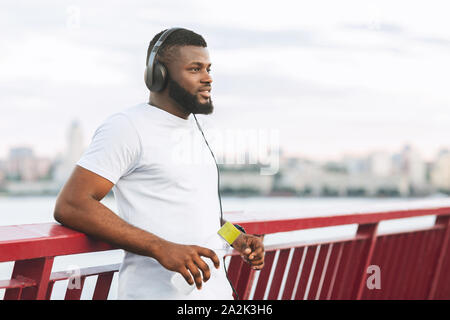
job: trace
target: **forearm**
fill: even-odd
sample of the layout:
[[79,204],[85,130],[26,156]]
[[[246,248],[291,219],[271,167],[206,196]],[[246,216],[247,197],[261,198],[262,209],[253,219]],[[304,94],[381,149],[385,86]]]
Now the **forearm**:
[[100,202],[92,198],[88,198],[75,204],[64,203],[64,200],[58,200],[55,210],[55,219],[62,224],[76,230],[109,243],[118,248],[137,254],[156,258],[160,252],[160,249],[165,240],[151,233],[129,224]]
[[70,200],[63,201],[62,199],[58,199],[55,209],[54,217],[59,222],[67,226],[112,244],[117,247],[139,255],[151,257],[155,258],[162,266],[168,270],[180,273],[190,285],[194,284],[200,289],[202,285],[202,281],[207,281],[210,277],[210,270],[200,257],[208,257],[213,261],[216,268],[219,268],[220,262],[216,254],[212,250],[202,247],[194,245],[186,245],[174,243],[163,239],[151,233],[136,227],[126,222],[97,200],[93,198],[89,197],[89,199],[77,199],[75,204],[69,204]]

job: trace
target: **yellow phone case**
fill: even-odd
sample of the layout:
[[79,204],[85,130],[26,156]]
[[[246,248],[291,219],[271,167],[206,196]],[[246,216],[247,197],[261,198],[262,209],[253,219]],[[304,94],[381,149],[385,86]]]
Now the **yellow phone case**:
[[227,222],[219,229],[218,234],[230,245],[234,242],[241,233],[232,223],[228,222]]

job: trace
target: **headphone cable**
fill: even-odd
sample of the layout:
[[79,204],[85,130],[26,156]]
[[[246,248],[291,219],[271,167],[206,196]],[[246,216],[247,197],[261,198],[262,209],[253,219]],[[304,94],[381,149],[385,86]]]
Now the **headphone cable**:
[[[223,215],[221,199],[220,190],[220,174],[218,165],[215,157],[208,143],[196,117],[194,113],[192,113],[196,122],[197,126],[202,134],[204,140],[214,160],[216,166],[218,179],[218,193],[220,209],[220,226],[222,226],[223,219]],[[226,276],[229,283],[238,301],[239,299],[239,295],[238,295],[231,281],[228,276],[228,273],[225,262],[225,255],[223,258],[223,263]]]

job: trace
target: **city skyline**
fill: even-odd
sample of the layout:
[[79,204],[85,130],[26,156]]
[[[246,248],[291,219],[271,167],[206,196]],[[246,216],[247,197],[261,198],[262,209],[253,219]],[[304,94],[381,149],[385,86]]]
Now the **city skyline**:
[[[303,153],[281,148],[280,151],[284,156],[292,158],[300,158],[320,162],[330,162],[342,160],[344,158],[348,157],[363,158],[376,153],[385,153],[393,155],[400,152],[405,147],[409,146],[418,151],[425,162],[432,162],[443,152],[450,150],[450,145],[438,147],[427,154],[416,145],[413,143],[399,143],[397,149],[396,147],[383,149],[382,147],[372,149],[348,150],[337,152],[328,156],[315,156],[312,154]],[[55,159],[58,157],[63,155],[67,146],[64,145],[57,149],[53,150],[42,149],[38,146],[28,143],[18,144],[4,147],[5,152],[2,155],[0,152],[0,161],[6,160],[9,156],[11,150],[18,148],[28,148],[32,150],[34,155],[42,158]],[[88,147],[91,137],[84,140],[84,150]]]
[[[39,152],[39,148],[30,144],[19,144],[9,147],[4,155],[0,155],[0,161],[8,160],[12,154],[19,152],[29,153],[38,158],[54,160],[66,158],[70,159],[70,163],[75,163],[89,145],[92,137],[88,135],[84,132],[82,123],[77,119],[73,119],[61,135],[65,137],[64,144],[61,148],[52,153],[44,154]],[[301,159],[325,163],[339,161],[345,161],[345,159],[361,159],[380,155],[392,157],[403,152],[407,149],[411,149],[420,157],[422,161],[427,163],[435,161],[443,153],[450,153],[450,146],[444,146],[435,151],[430,158],[426,157],[420,148],[413,144],[409,143],[401,144],[397,149],[378,148],[361,152],[342,152],[337,154],[337,157],[321,158],[316,158],[307,154],[298,154],[290,152],[280,147],[275,155],[281,158],[288,158]],[[218,132],[225,136],[225,143],[223,142],[217,145],[235,143],[240,144],[241,149],[232,146],[231,149],[224,148],[215,150],[219,160],[222,160],[221,164],[227,165],[227,160],[231,165],[240,163],[233,163],[234,159],[238,160],[245,159],[243,165],[255,163],[248,159],[252,157],[248,154],[256,150],[251,150],[251,135],[242,135],[243,130],[236,129],[234,135],[230,136],[230,130],[221,132],[212,127],[207,126],[203,128],[213,148],[216,146],[214,139],[210,139]],[[271,145],[267,144],[262,147],[268,148]],[[242,143],[239,138],[247,140]],[[228,132],[228,143],[226,140]],[[232,152],[227,154],[227,150]],[[260,150],[255,151],[260,153]]]
[[[406,147],[411,147],[415,150],[418,151],[424,162],[432,162],[443,152],[450,150],[450,145],[438,148],[427,156],[418,146],[413,143],[403,143],[397,148],[380,148],[361,150],[349,150],[338,152],[332,156],[326,157],[315,157],[309,154],[292,152],[291,150],[280,148],[280,153],[289,158],[300,158],[320,162],[330,162],[342,160],[344,158],[348,157],[363,158],[371,155],[372,154],[388,154],[393,155],[398,153]],[[3,154],[0,153],[0,161],[8,159],[9,156],[12,150],[24,148],[32,150],[33,154],[41,158],[55,159],[64,155],[68,147],[66,143],[54,151],[44,152],[38,146],[27,143],[7,146]],[[80,128],[81,139],[79,147],[80,149],[82,146],[83,152],[88,146],[92,137],[87,136],[82,130],[82,124]],[[80,125],[79,119],[75,119],[70,123]],[[65,132],[64,137],[69,133]]]
[[[400,142],[396,145],[390,147],[380,146],[373,148],[362,148],[351,150],[343,150],[328,154],[324,153],[319,155],[312,153],[311,154],[286,148],[280,140],[280,151],[286,156],[298,158],[303,158],[321,162],[334,161],[338,161],[345,157],[365,157],[370,154],[375,153],[387,153],[394,154],[406,146],[410,146],[419,151],[425,162],[431,162],[435,160],[443,150],[450,150],[450,144],[438,146],[433,149],[423,151],[420,146],[410,141]],[[70,129],[70,125],[76,123],[79,128],[81,136],[80,144],[82,144],[83,148],[87,148],[90,143],[96,127],[87,135],[82,122],[78,117],[70,120],[63,132],[58,132],[57,135],[63,138],[62,144],[57,148],[43,148],[39,145],[35,145],[31,143],[20,143],[9,145],[0,144],[0,150],[4,149],[0,154],[0,161],[6,159],[12,149],[25,147],[32,149],[36,156],[44,158],[54,159],[59,156],[63,155],[67,148],[66,139]],[[244,131],[268,130],[266,129],[257,129],[254,125],[251,129],[239,128],[229,128],[217,127],[203,115],[197,117],[212,131],[225,132],[234,132],[238,133]]]
[[[346,154],[335,160],[321,162],[310,158],[292,156],[279,149],[278,141],[273,141],[273,137],[278,138],[277,133],[269,139],[269,132],[253,131],[224,133],[213,131],[202,123],[204,132],[215,152],[215,158],[221,169],[221,190],[227,195],[256,195],[321,196],[380,197],[437,196],[450,193],[450,149],[442,149],[432,161],[425,160],[419,150],[411,145],[405,145],[393,153],[377,150],[359,156]],[[12,195],[37,194],[56,194],[67,180],[81,156],[87,148],[80,122],[73,119],[66,132],[66,145],[63,152],[50,158],[39,157],[32,148],[22,146],[10,149],[8,157],[4,160],[0,159],[0,193]],[[172,161],[179,165],[201,164],[203,159],[210,159],[210,154],[206,153],[204,158],[198,145],[187,140],[184,144],[187,148],[172,150]],[[190,138],[190,133],[183,130],[173,132],[175,140]]]
[[[270,196],[276,195],[309,197],[313,196],[338,197],[346,196],[355,197],[378,197],[439,196],[450,193],[450,149],[442,150],[433,162],[426,162],[415,147],[407,145],[393,154],[386,152],[372,152],[361,157],[345,156],[338,161],[322,163],[309,159],[288,156],[280,152],[276,161],[268,166],[265,162],[253,163],[248,149],[243,157],[229,157],[230,162],[218,162],[221,167],[221,189],[225,195],[263,195]],[[31,148],[25,147],[12,148],[7,159],[0,161],[0,193],[12,195],[45,195],[57,193],[69,177],[76,163],[85,149],[83,145],[83,134],[78,121],[72,121],[66,136],[67,144],[64,153],[51,159],[38,157]],[[177,163],[182,158],[192,161],[177,152]]]

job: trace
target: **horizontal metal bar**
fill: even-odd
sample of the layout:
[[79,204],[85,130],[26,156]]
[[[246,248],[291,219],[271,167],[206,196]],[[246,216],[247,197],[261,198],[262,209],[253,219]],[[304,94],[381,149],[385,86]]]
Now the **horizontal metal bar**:
[[[354,224],[363,224],[376,223],[381,221],[432,215],[450,215],[450,207],[445,207],[443,208],[413,210],[393,211],[371,213],[362,213],[342,215],[332,216],[301,218],[290,219],[270,220],[257,221],[237,222],[245,228],[248,233],[259,234],[268,234],[280,232],[284,232],[327,227]],[[231,222],[235,223],[238,221],[233,221]]]
[[[34,258],[65,255],[118,249],[106,243],[92,238],[82,233],[55,223],[45,223],[43,224],[34,224],[10,226],[0,226],[0,262],[30,259]],[[373,223],[385,220],[397,219],[430,215],[450,215],[450,207],[442,207],[444,208],[423,209],[369,213],[362,213],[343,215],[276,220],[237,222],[245,228],[249,234],[269,234],[273,233],[352,224],[362,224]]]
[[[121,264],[111,264],[109,265],[98,266],[92,267],[82,268],[81,267],[79,276],[82,277],[92,276],[110,272],[118,272]],[[50,281],[59,281],[68,279],[73,276],[73,273],[69,271],[60,271],[58,272],[53,272],[50,277]]]
[[24,288],[29,287],[36,286],[36,281],[23,277],[19,278],[21,279],[0,280],[0,289],[5,289]]

